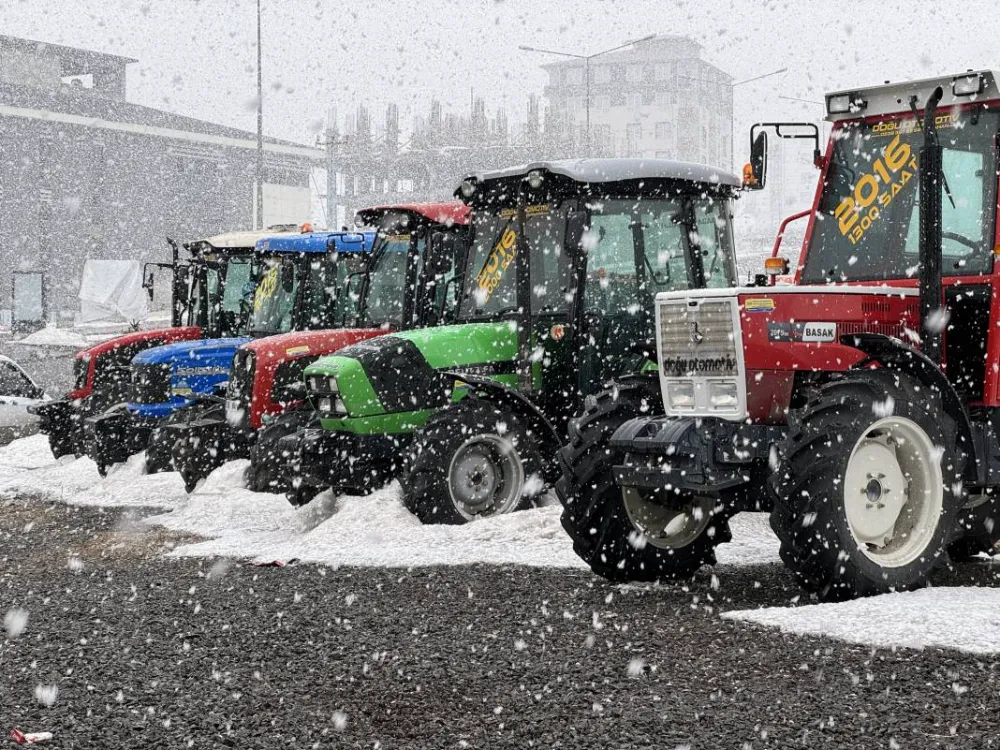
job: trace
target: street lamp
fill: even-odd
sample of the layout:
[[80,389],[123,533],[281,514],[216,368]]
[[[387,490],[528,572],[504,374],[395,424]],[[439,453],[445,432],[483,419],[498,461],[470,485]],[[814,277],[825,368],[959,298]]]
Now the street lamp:
[[588,55],[584,55],[522,45],[518,45],[520,50],[545,54],[549,54],[583,60],[585,64],[585,73],[586,93],[585,97],[586,117],[585,144],[586,155],[590,156],[591,136],[590,113],[590,60],[597,57],[654,39],[657,35],[651,34],[644,37],[624,43],[612,48],[607,49]]
[[257,0],[256,4],[257,18],[257,142],[255,176],[256,188],[256,229],[263,229],[263,123],[262,104],[262,57],[261,34],[261,0]]
[[[733,110],[731,118],[731,153],[732,167],[735,173],[739,174],[739,170],[737,166],[737,160],[735,152],[735,101],[733,101]],[[787,71],[787,67],[780,69],[731,84],[731,89],[739,86],[783,73]]]

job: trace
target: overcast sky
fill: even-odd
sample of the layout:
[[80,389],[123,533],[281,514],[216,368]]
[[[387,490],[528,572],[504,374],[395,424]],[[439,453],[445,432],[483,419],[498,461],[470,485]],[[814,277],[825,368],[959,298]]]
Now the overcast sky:
[[[550,58],[518,50],[519,43],[588,53],[651,33],[686,34],[704,45],[703,57],[740,80],[788,66],[788,73],[736,88],[737,130],[741,135],[752,121],[765,117],[820,118],[822,107],[778,98],[784,96],[820,101],[824,90],[960,71],[970,67],[999,67],[1000,15],[990,0],[930,1],[716,0],[710,3],[672,0],[436,0],[394,2],[377,0],[263,0],[266,133],[312,143],[330,105],[350,112],[358,102],[368,102],[379,121],[386,101],[399,102],[403,127],[408,128],[414,112],[424,113],[427,99],[438,96],[451,111],[467,111],[471,89],[487,98],[489,109],[505,100],[511,120],[523,120],[527,94],[542,89],[547,78],[537,66]],[[129,72],[130,99],[143,104],[254,130],[255,0],[0,0],[3,33],[120,54],[140,60]]]

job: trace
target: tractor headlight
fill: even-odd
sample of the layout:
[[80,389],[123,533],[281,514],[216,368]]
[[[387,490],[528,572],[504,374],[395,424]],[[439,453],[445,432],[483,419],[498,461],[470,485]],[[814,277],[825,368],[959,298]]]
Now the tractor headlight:
[[709,383],[709,402],[712,409],[723,411],[731,411],[738,407],[739,403],[739,393],[736,381],[718,381]]
[[329,376],[327,379],[327,385],[329,393],[339,393],[339,390],[336,377],[334,376]]
[[692,381],[668,381],[666,388],[668,405],[671,410],[693,410],[695,406],[695,387]]
[[317,408],[320,413],[324,415],[330,415],[345,416],[348,414],[342,399],[337,395],[331,395],[329,396],[324,396],[316,400]]

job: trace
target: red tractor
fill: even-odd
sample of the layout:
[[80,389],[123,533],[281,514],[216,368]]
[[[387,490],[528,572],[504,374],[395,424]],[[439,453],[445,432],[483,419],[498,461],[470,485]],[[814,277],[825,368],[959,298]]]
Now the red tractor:
[[[615,581],[686,578],[714,558],[715,546],[730,540],[729,517],[742,510],[769,510],[783,560],[804,588],[826,600],[915,588],[950,558],[993,552],[1000,533],[996,494],[1000,484],[1000,239],[997,226],[1000,93],[995,73],[983,72],[831,93],[825,99],[832,132],[825,155],[815,154],[821,175],[803,247],[789,286],[760,276],[753,287],[660,293],[656,300],[658,377],[625,380],[590,402],[571,427],[569,444],[560,452],[562,519],[576,550],[595,572]],[[764,187],[767,123],[751,131],[752,159],[744,175],[748,187]],[[777,257],[765,263],[769,274],[788,273],[787,262]],[[775,128],[781,138],[794,136],[784,123]]]

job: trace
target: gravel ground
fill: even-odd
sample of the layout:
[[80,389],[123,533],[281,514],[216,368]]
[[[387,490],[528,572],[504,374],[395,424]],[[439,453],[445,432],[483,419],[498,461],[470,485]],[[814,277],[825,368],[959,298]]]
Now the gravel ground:
[[[222,561],[164,558],[158,554],[187,539],[139,524],[134,514],[0,500],[0,614],[16,607],[29,613],[23,633],[0,643],[0,730],[54,731],[51,748],[313,747],[510,748],[967,748],[999,747],[1000,673],[995,660],[945,651],[874,650],[816,638],[795,638],[717,617],[719,610],[788,603],[800,592],[778,565],[705,573],[688,586],[614,587],[579,571],[494,567],[337,570],[315,566],[259,567]],[[988,566],[970,564],[937,583],[999,585]],[[23,624],[14,614],[7,627]]]

